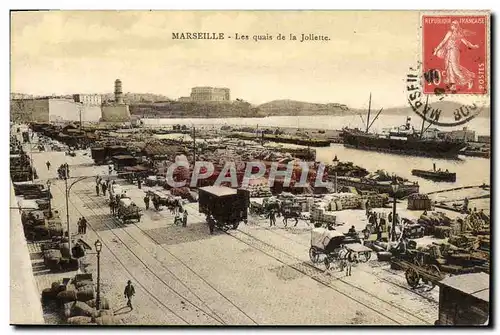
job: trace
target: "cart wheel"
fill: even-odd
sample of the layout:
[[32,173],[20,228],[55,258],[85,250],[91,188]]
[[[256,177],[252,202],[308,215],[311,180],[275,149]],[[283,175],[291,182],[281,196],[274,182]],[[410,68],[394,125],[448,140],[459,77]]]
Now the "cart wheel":
[[371,257],[371,252],[367,251],[366,251],[358,254],[358,256],[359,262],[364,263],[366,263]]
[[311,262],[315,264],[317,263],[319,259],[319,255],[314,247],[311,247],[309,250],[309,255]]
[[238,227],[239,225],[239,222],[236,222],[235,224],[234,222],[232,227],[235,231]]
[[415,288],[418,286],[420,279],[419,273],[414,268],[410,266],[406,271],[405,274],[406,279],[409,286],[414,289]]

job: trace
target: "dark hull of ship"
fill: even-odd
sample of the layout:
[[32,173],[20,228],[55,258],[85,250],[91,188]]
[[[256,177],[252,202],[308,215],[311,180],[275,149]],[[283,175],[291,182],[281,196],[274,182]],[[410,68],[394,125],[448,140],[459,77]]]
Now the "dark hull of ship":
[[425,140],[417,139],[407,139],[403,140],[399,139],[381,138],[371,135],[363,134],[357,134],[345,131],[343,133],[343,142],[346,147],[364,150],[371,150],[376,151],[418,156],[438,157],[457,158],[460,152],[466,145],[465,143],[446,141]]
[[412,170],[412,175],[436,181],[455,182],[456,180],[456,174],[454,173],[439,172],[420,170],[414,169],[416,170]]
[[[391,185],[386,183],[379,183],[374,181],[370,181],[357,179],[346,177],[338,177],[337,180],[339,186],[355,187],[358,190],[374,191],[378,193],[386,193],[392,195],[393,191]],[[395,198],[401,198],[406,197],[411,194],[419,192],[419,184],[404,184],[400,185],[397,193]]]

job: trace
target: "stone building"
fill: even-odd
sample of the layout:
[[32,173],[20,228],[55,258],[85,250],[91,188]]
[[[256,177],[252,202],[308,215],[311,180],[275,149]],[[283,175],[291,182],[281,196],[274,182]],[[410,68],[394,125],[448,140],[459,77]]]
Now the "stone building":
[[191,101],[230,101],[230,88],[204,87],[193,87],[191,93]]
[[99,94],[74,94],[72,99],[76,102],[86,105],[100,106],[102,103],[102,96]]
[[86,105],[76,102],[72,99],[52,97],[43,97],[31,99],[14,99],[10,101],[10,106],[11,120],[17,122],[40,122],[45,123],[57,121],[79,121],[81,116],[81,121],[97,121],[101,112],[100,106],[90,105]]

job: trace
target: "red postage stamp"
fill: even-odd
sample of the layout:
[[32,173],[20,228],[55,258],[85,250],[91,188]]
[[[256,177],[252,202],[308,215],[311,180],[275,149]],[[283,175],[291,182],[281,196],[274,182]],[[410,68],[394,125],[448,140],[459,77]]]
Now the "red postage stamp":
[[488,21],[488,15],[475,16],[463,15],[440,16],[422,15],[422,57],[424,81],[424,93],[429,94],[487,94],[488,90],[488,41],[487,29]]

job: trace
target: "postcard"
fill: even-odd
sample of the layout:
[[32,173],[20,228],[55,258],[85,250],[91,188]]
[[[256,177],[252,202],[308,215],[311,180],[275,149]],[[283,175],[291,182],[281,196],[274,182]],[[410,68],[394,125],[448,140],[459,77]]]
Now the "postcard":
[[490,11],[164,11],[100,11],[36,10],[11,12],[10,171],[11,325],[232,326],[434,326],[490,326],[491,118]]

